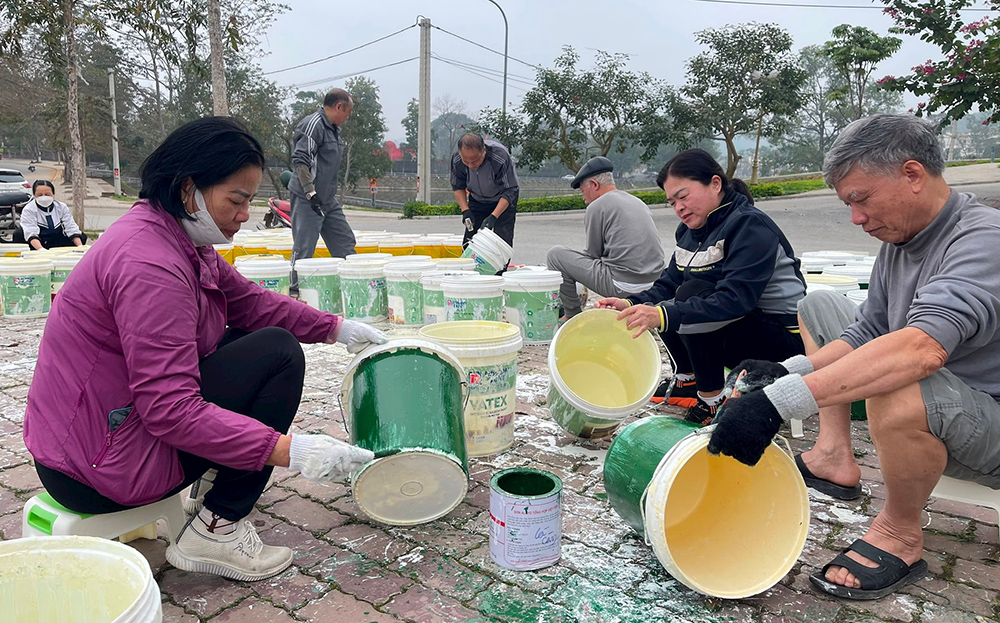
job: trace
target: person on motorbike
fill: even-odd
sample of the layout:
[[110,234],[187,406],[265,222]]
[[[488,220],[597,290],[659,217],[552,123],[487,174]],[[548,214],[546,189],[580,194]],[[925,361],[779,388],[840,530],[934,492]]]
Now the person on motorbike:
[[64,203],[54,199],[55,188],[51,181],[38,179],[32,185],[33,198],[25,205],[20,218],[21,225],[13,232],[13,242],[26,243],[34,250],[62,247],[81,246],[87,243],[87,235],[82,232],[72,216],[70,208]]

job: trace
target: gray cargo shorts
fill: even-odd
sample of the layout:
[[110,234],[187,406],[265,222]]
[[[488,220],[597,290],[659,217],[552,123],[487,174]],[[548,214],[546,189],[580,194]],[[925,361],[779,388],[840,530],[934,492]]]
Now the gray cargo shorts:
[[[976,482],[1000,490],[1000,405],[990,395],[972,388],[944,367],[937,372],[919,382],[924,403],[930,432],[944,443],[948,453],[948,461],[944,474],[958,479]],[[810,293],[799,304],[798,313],[806,330],[820,347],[838,338],[853,321],[857,306],[842,294],[826,291]]]

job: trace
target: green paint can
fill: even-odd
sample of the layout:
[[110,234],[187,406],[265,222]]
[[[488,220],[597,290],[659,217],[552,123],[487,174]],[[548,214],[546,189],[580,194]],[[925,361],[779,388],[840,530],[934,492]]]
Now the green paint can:
[[502,320],[504,307],[504,277],[473,274],[459,275],[446,278],[442,282],[447,321],[492,321],[497,322]]
[[420,326],[424,324],[424,292],[421,283],[422,274],[435,270],[436,266],[433,261],[400,261],[387,264],[384,270],[386,280],[389,322],[396,325]]
[[505,274],[505,314],[507,321],[519,327],[526,344],[546,344],[550,342],[558,325],[559,315],[559,288],[563,281],[563,276],[557,271],[520,269]]
[[347,260],[339,265],[344,317],[368,323],[383,322],[388,318],[387,310],[388,306],[384,267],[387,262],[380,260],[359,260]]
[[286,295],[289,295],[291,264],[286,260],[259,260],[240,263],[237,269],[242,275],[262,288]]
[[297,260],[295,265],[299,286],[299,299],[314,308],[339,315],[343,314],[342,300],[339,271],[339,266],[344,260],[337,258],[324,258],[314,257]]
[[373,520],[392,525],[416,525],[436,520],[453,510],[465,497],[468,487],[468,470],[463,412],[467,394],[464,369],[456,357],[442,347],[423,339],[399,338],[364,350],[353,361],[345,374],[341,392],[341,402],[352,443],[375,453],[377,458],[352,476],[353,492],[358,506]]

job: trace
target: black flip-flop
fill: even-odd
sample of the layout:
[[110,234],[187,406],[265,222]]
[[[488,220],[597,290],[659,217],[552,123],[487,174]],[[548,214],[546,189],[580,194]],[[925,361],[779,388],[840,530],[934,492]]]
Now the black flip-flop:
[[[818,572],[810,576],[811,583],[821,591],[834,596],[854,600],[873,600],[881,598],[923,578],[929,569],[927,563],[922,559],[909,566],[898,557],[859,539],[852,544]],[[860,581],[861,588],[851,588],[830,582],[825,577],[826,572],[832,566],[844,567]],[[869,567],[845,555],[849,551],[854,551],[871,561],[879,564],[876,568]]]
[[861,495],[862,491],[860,483],[852,487],[840,485],[814,475],[805,464],[800,453],[795,456],[795,463],[806,485],[820,492],[840,500],[849,501],[856,499]]

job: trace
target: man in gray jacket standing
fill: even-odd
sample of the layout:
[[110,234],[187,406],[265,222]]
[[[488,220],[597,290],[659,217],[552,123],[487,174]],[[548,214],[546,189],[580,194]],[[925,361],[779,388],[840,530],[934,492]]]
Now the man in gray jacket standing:
[[322,109],[304,118],[297,124],[293,137],[292,165],[295,175],[289,184],[293,241],[293,260],[312,257],[320,234],[332,257],[342,258],[354,253],[355,238],[337,198],[339,170],[344,148],[340,128],[350,115],[353,107],[351,96],[344,89],[333,89],[325,95]]
[[564,282],[560,289],[560,296],[565,318],[571,318],[583,310],[577,290],[577,282],[605,297],[625,298],[650,288],[664,270],[664,255],[649,207],[637,198],[616,188],[613,176],[613,165],[608,158],[597,156],[585,163],[571,183],[573,189],[581,188],[584,201],[587,205],[584,224],[587,243],[583,252],[561,246],[552,246],[547,255],[548,268],[562,272]]

